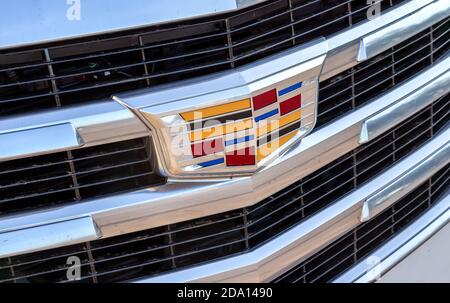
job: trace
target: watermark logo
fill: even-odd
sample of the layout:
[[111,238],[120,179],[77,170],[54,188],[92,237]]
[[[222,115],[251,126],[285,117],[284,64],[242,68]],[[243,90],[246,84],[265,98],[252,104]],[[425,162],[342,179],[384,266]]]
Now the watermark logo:
[[70,256],[67,260],[66,264],[69,265],[69,266],[66,272],[66,276],[68,281],[73,281],[80,280],[81,278],[81,261],[79,257],[75,256]]
[[366,274],[366,278],[367,277],[369,281],[376,281],[380,279],[381,277],[381,258],[380,258],[376,256],[372,255],[366,261],[367,266],[369,269]]
[[68,8],[66,14],[67,19],[70,21],[80,21],[81,19],[81,0],[67,0],[66,2],[69,7]]
[[381,1],[379,0],[367,0],[367,5],[368,3],[369,7],[367,11],[367,17],[369,20],[373,20],[381,15]]
[[213,164],[219,164],[226,163],[227,166],[243,166],[256,165],[260,160],[265,158],[270,155],[277,154],[281,146],[287,139],[292,137],[297,133],[300,126],[300,118],[301,114],[298,110],[290,115],[285,115],[289,119],[284,118],[280,119],[278,116],[273,119],[263,120],[257,123],[253,120],[250,110],[247,117],[236,120],[215,119],[206,117],[199,111],[192,111],[193,122],[189,122],[187,130],[185,124],[174,125],[170,128],[171,146],[171,153],[176,157],[192,157],[201,166],[211,160]]

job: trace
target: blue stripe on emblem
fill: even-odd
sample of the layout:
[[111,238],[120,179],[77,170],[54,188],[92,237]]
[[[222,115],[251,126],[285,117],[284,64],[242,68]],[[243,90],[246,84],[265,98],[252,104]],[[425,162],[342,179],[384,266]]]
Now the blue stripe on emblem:
[[297,83],[293,85],[283,89],[278,92],[278,95],[281,96],[282,96],[291,92],[302,87],[302,82],[298,82],[300,83]]
[[198,165],[203,167],[207,167],[219,164],[224,163],[224,158],[218,158],[220,159],[216,159],[209,161],[201,163],[198,164]]
[[275,109],[259,116],[255,117],[255,121],[257,122],[264,119],[268,118],[277,114],[278,113],[278,109]]
[[225,146],[233,145],[236,144],[252,140],[254,138],[253,135],[248,135],[250,136],[247,136],[230,140],[226,141],[225,142]]

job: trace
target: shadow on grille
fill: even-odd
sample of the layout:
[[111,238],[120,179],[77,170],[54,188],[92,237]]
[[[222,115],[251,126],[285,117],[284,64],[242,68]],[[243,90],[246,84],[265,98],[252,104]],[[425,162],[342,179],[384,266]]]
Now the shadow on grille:
[[[116,93],[184,79],[233,68],[316,38],[329,35],[346,28],[364,19],[368,5],[363,0],[277,0],[234,12],[211,17],[117,33],[30,47],[0,51],[0,117],[39,109],[57,107],[104,98]],[[380,0],[384,10],[404,0]]]
[[142,138],[69,151],[15,160],[0,162],[0,215],[21,211],[57,205],[63,203],[73,202],[92,197],[96,197],[112,193],[117,193],[125,190],[134,189],[162,182],[162,179],[153,172],[151,154],[147,138]]
[[335,76],[320,83],[317,124],[316,128],[325,124],[363,105],[392,88],[418,74],[449,52],[450,46],[450,17],[384,52],[377,56],[355,66]]
[[291,282],[300,283],[327,282],[331,281],[362,259],[376,250],[376,248],[385,243],[412,221],[432,206],[438,199],[450,186],[450,165],[447,165],[427,181],[403,198],[369,221],[359,226],[333,242],[318,252],[290,270],[275,280],[274,282]]
[[[68,256],[79,256],[81,263],[82,273],[81,282],[116,282],[160,273],[244,252],[254,248],[283,232],[340,198],[398,161],[419,147],[447,124],[450,117],[450,94],[440,99],[373,141],[352,151],[310,175],[253,206],[202,218],[78,245],[34,253],[0,260],[0,281],[62,281],[66,280],[67,260]],[[448,188],[447,178],[444,182],[433,182],[434,193],[438,191],[435,187]]]

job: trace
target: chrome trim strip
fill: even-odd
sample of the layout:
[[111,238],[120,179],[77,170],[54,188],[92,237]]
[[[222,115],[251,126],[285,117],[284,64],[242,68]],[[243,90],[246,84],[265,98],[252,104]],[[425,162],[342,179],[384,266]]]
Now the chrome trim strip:
[[[107,100],[96,103],[51,110],[34,114],[17,116],[4,119],[0,119],[0,142],[6,142],[5,133],[16,133],[8,137],[8,144],[0,144],[0,146],[5,146],[6,152],[0,152],[0,161],[49,153],[65,148],[96,145],[145,136],[149,136],[148,130],[143,123],[124,107],[111,100]],[[61,125],[70,125],[76,135],[77,144],[68,127],[63,130]],[[25,138],[29,143],[23,144],[23,137],[16,134],[30,135]],[[71,142],[63,142],[71,138]]]
[[425,7],[415,14],[398,21],[390,26],[377,31],[362,38],[360,44],[357,60],[359,62],[363,61],[375,56],[392,47],[422,31],[436,23],[436,21],[447,17],[450,13],[450,7],[449,3],[437,2],[436,3]]
[[441,153],[431,158],[425,160],[417,166],[413,168],[402,176],[380,191],[366,199],[363,205],[361,217],[361,221],[364,222],[369,220],[374,217],[383,210],[397,201],[411,189],[416,187],[429,178],[441,168],[445,163],[449,161],[450,149],[450,143],[441,149]]
[[[396,28],[395,24],[400,21],[409,16],[420,16],[424,17],[421,12],[425,7],[430,7],[434,14],[439,17],[439,12],[448,10],[450,3],[439,0],[414,0],[408,2],[385,13],[378,17],[364,23],[358,24],[350,29],[337,34],[327,39],[330,51],[329,51],[321,74],[320,81],[325,80],[346,70],[358,64],[357,58],[360,46],[360,41],[363,37],[374,33],[383,28],[388,32],[396,32]],[[439,22],[441,19],[435,19],[434,22]],[[415,25],[412,22],[411,26]]]
[[365,143],[374,139],[389,129],[412,115],[416,112],[432,103],[432,101],[438,99],[434,97],[444,95],[450,91],[450,71],[448,71],[439,77],[433,80],[433,82],[425,86],[425,88],[420,88],[415,92],[409,95],[386,109],[364,121],[361,132],[360,143]]
[[88,216],[80,218],[36,227],[17,230],[9,232],[0,233],[0,258],[8,257],[25,253],[29,253],[42,250],[65,246],[82,242],[99,239],[101,234],[92,218]]
[[3,133],[0,132],[0,142],[4,142],[7,144],[0,144],[0,161],[4,161],[12,159],[19,155],[24,156],[42,153],[48,153],[82,146],[83,142],[71,123],[63,123],[50,126],[46,126],[41,128],[36,128]]
[[[104,34],[123,30],[136,29],[146,26],[185,20],[196,17],[208,16],[238,9],[268,0],[175,0],[159,1],[135,0],[126,2],[105,0],[73,1],[27,0],[13,1],[3,3],[0,13],[0,28],[6,29],[0,32],[0,49],[25,46],[38,43],[47,43],[65,39],[78,38],[90,35]],[[23,20],[22,26],[17,26],[17,20]]]
[[[81,203],[75,203],[39,211],[6,216],[0,219],[0,231],[10,230],[44,224],[65,219],[70,219],[91,214],[105,237],[117,235],[210,215],[252,205],[271,195],[280,189],[286,187],[359,146],[359,141],[362,123],[367,119],[416,91],[427,93],[427,88],[434,79],[447,72],[450,65],[450,55],[409,81],[355,111],[332,123],[319,129],[303,139],[298,145],[265,168],[252,176],[219,180],[203,180],[183,181],[171,179],[164,185],[112,196],[86,200]],[[431,96],[438,98],[437,94]]]
[[206,264],[153,277],[140,279],[135,281],[143,283],[188,282],[268,282],[294,266],[313,253],[360,224],[360,214],[362,206],[364,200],[388,185],[394,180],[406,173],[410,168],[418,165],[427,159],[444,156],[446,163],[442,163],[442,167],[450,162],[450,148],[442,148],[443,144],[450,145],[450,125],[444,132],[409,156],[404,159],[394,166],[380,174],[372,180],[303,222],[290,229],[267,243],[250,252],[221,260],[211,262]]
[[[352,282],[363,283],[373,282],[380,276],[388,271],[430,238],[443,227],[450,222],[450,189],[433,207],[381,247],[376,250],[369,256],[362,260],[356,265],[333,281],[337,283],[348,283]],[[373,262],[373,260],[379,260],[379,262]]]

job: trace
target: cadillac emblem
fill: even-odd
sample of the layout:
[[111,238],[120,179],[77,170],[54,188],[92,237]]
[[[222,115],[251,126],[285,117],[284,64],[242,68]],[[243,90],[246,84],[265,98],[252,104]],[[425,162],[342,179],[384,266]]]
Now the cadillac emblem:
[[174,177],[197,176],[201,177],[212,176],[231,176],[251,174],[262,167],[269,164],[302,138],[314,127],[316,117],[318,78],[323,57],[319,57],[280,71],[267,71],[268,75],[249,74],[249,69],[232,71],[211,79],[207,77],[194,81],[182,82],[175,86],[166,86],[149,90],[138,94],[119,96],[114,98],[135,112],[147,125],[151,130],[162,173]]

